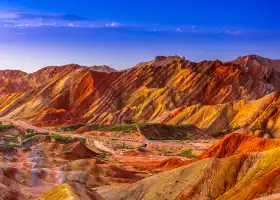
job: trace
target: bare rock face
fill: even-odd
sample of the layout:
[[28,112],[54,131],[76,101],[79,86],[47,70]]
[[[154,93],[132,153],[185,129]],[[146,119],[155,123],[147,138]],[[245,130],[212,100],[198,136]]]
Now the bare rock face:
[[279,68],[280,64],[280,60],[274,60],[267,58],[262,57],[257,55],[249,55],[247,56],[243,56],[239,57],[232,61],[231,62],[242,66],[249,67],[263,66],[267,68],[271,68],[278,71],[280,70]]
[[154,67],[169,65],[176,62],[178,62],[182,59],[178,56],[167,56],[169,57],[163,56],[157,56],[154,61],[153,60],[151,65]]
[[25,87],[25,85],[21,85],[22,81],[21,80],[26,78],[24,77],[28,76],[28,74],[19,70],[0,70],[0,95],[4,93],[14,92],[18,90],[21,87]]
[[2,79],[6,78],[4,79],[14,79],[21,78],[28,75],[28,74],[22,71],[18,70],[0,70],[0,78]]
[[260,74],[261,78],[271,84],[279,88],[280,66],[280,60],[274,60],[267,58],[262,57],[255,55],[247,55],[249,56],[245,56],[239,57],[232,61],[231,62],[242,66],[246,69],[245,70]]
[[109,73],[112,72],[114,72],[118,71],[106,65],[104,65],[98,66],[96,65],[88,68],[94,71],[103,72]]

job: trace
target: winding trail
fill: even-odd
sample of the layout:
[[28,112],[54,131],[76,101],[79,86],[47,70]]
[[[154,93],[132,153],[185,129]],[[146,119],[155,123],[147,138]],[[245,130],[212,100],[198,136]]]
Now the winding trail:
[[[114,137],[98,136],[86,136],[82,134],[66,133],[56,132],[45,129],[28,124],[26,122],[15,120],[4,120],[18,126],[29,129],[33,129],[37,131],[39,133],[45,133],[47,132],[51,134],[56,134],[68,136],[74,137],[73,136],[80,138],[102,139],[119,140],[124,141],[141,143],[149,145],[161,145],[166,146],[181,147],[194,149],[201,150],[205,150],[209,147],[204,146],[200,144],[192,143],[194,144],[185,144],[175,143],[165,142],[154,140],[149,140],[145,138],[146,139],[141,140],[125,138]],[[136,124],[136,127],[139,133],[143,135],[140,130],[138,126]]]
[[31,125],[26,123],[26,122],[14,120],[5,120],[15,125],[25,128],[29,129],[33,129],[37,131],[39,133],[45,133],[47,132],[52,134],[56,134],[55,132],[47,130],[48,129],[45,129]]

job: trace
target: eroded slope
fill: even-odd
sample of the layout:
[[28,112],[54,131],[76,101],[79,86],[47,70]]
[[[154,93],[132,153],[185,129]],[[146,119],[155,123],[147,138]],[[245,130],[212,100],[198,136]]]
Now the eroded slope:
[[[185,166],[147,178],[131,185],[119,188],[102,189],[96,190],[106,199],[130,199],[157,200],[166,199],[170,200],[175,199],[197,199],[201,200],[205,199],[234,200],[234,199],[247,200],[267,196],[275,193],[279,193],[279,187],[280,181],[279,176],[279,153],[280,155],[279,141],[259,139],[252,136],[240,135],[240,138],[231,135],[232,142],[235,141],[238,147],[235,149],[242,149],[247,141],[253,141],[257,150],[262,152],[248,153],[256,150],[250,148],[246,153],[235,151],[235,155],[222,158],[214,158],[209,155],[200,157],[203,159]],[[231,148],[231,144],[225,145],[224,141],[217,144],[224,144],[223,149]]]
[[93,71],[88,68],[77,65],[68,65],[61,67],[47,67],[27,76],[20,75],[13,80],[8,78],[6,82],[9,86],[3,86],[0,95],[0,117],[15,118],[40,126],[49,126],[84,122],[108,124],[146,122],[169,124],[192,124],[212,134],[240,128],[244,128],[243,132],[260,131],[255,134],[267,137],[279,137],[278,119],[279,97],[278,61],[268,60],[264,58],[251,56],[239,58],[232,62],[208,61],[203,61],[199,63],[194,63],[179,57],[156,57],[153,61],[141,63],[131,69],[118,72],[105,73]]

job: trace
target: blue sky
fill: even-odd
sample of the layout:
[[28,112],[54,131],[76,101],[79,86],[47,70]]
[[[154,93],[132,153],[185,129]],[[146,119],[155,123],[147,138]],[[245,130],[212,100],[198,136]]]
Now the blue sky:
[[20,69],[31,73],[44,66],[76,63],[85,65],[106,64],[118,69],[130,68],[139,62],[153,59],[156,55],[179,55],[193,61],[216,59],[227,61],[241,55],[256,54],[272,58],[280,58],[280,2],[273,0],[210,0],[198,0],[194,1],[184,0],[101,0],[0,0],[0,69]]

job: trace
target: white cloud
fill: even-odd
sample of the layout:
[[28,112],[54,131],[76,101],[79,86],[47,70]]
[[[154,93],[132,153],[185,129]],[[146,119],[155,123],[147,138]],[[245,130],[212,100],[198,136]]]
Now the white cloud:
[[221,33],[225,33],[231,35],[238,35],[243,34],[243,31],[239,30],[225,29],[224,28],[221,32]]
[[108,23],[104,25],[107,27],[116,27],[120,26],[120,23],[116,22],[111,22],[113,23]]
[[52,20],[71,21],[87,21],[89,20],[81,16],[73,14],[57,13],[41,13],[23,12],[0,12],[0,19],[11,20],[35,20],[39,19],[44,20]]
[[220,27],[198,27],[195,25],[189,25],[177,27],[175,26],[163,26],[159,25],[155,26],[154,25],[136,24],[124,24],[117,21],[113,21],[109,22],[88,20],[82,17],[74,15],[68,14],[61,14],[27,13],[19,13],[5,12],[7,13],[0,12],[0,27],[13,28],[29,28],[52,27],[61,27],[76,28],[80,27],[91,28],[102,28],[106,27],[111,28],[124,28],[131,29],[139,31],[158,32],[173,32],[175,31],[179,33],[183,32],[186,33],[202,33],[217,34],[240,35],[248,32],[245,30],[232,28]]
[[120,25],[118,22],[115,22],[111,23],[112,28],[113,27],[116,27]]
[[176,32],[184,32],[179,28],[178,29],[177,27]]
[[3,20],[3,19],[8,20],[6,19],[11,20],[18,19],[19,17],[17,13],[7,13],[9,12],[6,13],[0,12],[0,19]]

